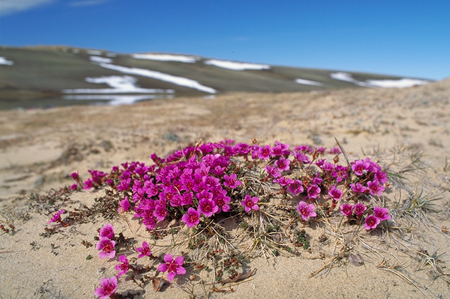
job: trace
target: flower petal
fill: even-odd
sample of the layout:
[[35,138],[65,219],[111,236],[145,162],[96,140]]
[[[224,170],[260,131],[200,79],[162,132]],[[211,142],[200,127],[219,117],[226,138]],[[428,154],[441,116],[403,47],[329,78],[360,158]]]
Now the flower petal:
[[173,261],[173,256],[169,253],[170,254],[166,254],[164,257],[164,261],[167,263],[169,263]]
[[177,275],[184,275],[186,272],[185,268],[181,266],[179,266],[176,271],[177,273]]
[[181,266],[184,262],[184,256],[180,256],[176,258],[175,261],[176,264]]
[[172,272],[168,273],[167,277],[169,281],[172,281],[176,275],[176,273],[175,272]]
[[168,269],[168,267],[166,263],[163,263],[159,265],[157,270],[161,272],[166,272]]

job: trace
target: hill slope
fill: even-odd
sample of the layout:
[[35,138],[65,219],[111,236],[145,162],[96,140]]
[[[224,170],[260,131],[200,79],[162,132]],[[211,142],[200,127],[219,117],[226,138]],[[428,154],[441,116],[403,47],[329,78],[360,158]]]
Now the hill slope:
[[80,49],[68,47],[28,47],[22,48],[0,47],[0,100],[14,100],[45,95],[48,97],[65,95],[70,99],[105,99],[114,95],[139,94],[141,98],[206,95],[230,92],[292,92],[316,90],[322,90],[400,85],[408,86],[426,83],[424,80],[408,79],[392,76],[325,70],[285,67],[216,60],[189,55],[157,54],[118,54],[105,51]]

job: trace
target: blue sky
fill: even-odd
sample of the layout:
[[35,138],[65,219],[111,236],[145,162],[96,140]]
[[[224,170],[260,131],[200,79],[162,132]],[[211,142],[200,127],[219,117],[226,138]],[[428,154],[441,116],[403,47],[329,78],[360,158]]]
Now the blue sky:
[[0,0],[0,45],[16,46],[35,45],[65,45],[77,47],[108,50],[121,53],[161,52],[185,54],[193,54],[211,58],[289,66],[378,73],[439,80],[450,76],[450,0],[423,1],[409,0],[372,1],[364,0],[324,0],[320,1],[286,0],[157,0]]

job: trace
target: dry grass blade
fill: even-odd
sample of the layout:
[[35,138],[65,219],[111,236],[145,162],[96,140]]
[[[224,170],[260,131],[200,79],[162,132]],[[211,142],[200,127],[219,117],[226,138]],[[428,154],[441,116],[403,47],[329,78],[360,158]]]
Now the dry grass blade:
[[256,268],[251,271],[245,271],[235,276],[234,278],[230,279],[230,278],[220,281],[219,282],[223,285],[229,283],[235,282],[242,281],[256,274],[257,269]]
[[386,260],[384,260],[376,267],[379,269],[385,271],[390,272],[396,275],[402,279],[409,284],[413,286],[421,292],[425,297],[429,298],[429,296],[424,292],[424,288],[407,276],[396,269],[400,267],[399,265],[395,265],[389,266]]
[[315,271],[309,274],[308,278],[311,278],[317,275],[326,268],[329,267],[331,267],[333,263],[338,257],[337,255],[327,261],[322,267]]
[[347,153],[346,152],[342,145],[340,144],[336,137],[334,138],[339,147],[343,154],[346,160],[348,166],[350,167],[350,164]]

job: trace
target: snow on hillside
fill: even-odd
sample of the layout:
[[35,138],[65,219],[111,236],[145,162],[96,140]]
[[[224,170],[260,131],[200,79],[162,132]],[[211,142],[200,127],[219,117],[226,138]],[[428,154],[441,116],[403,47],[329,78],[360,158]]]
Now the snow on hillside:
[[130,104],[134,103],[138,101],[146,100],[150,100],[160,98],[173,98],[173,95],[168,96],[146,95],[67,95],[62,98],[69,100],[100,100],[111,101],[107,103],[110,105],[117,105]]
[[319,82],[303,79],[296,79],[295,82],[299,84],[309,85],[318,86],[323,86],[323,84]]
[[171,61],[187,63],[194,63],[199,59],[191,56],[187,56],[168,54],[133,54],[132,57],[136,59],[152,60],[161,61]]
[[395,88],[400,88],[411,87],[416,85],[420,85],[427,84],[429,81],[414,79],[404,78],[397,80],[368,80],[365,82],[359,81],[353,78],[351,74],[346,73],[342,72],[338,72],[330,74],[331,78],[338,80],[350,82],[360,86],[367,87]]
[[270,69],[269,65],[256,64],[250,63],[246,63],[229,61],[219,60],[208,60],[204,62],[204,63],[208,65],[212,65],[218,67],[234,70],[257,70]]
[[105,68],[115,70],[127,74],[132,74],[151,78],[168,82],[178,85],[199,90],[204,92],[211,93],[216,93],[215,89],[202,85],[196,81],[187,78],[175,76],[145,69],[124,67],[124,66],[115,65],[104,63],[100,63],[99,65]]
[[12,65],[15,63],[12,61],[10,61],[3,57],[0,57],[0,65]]
[[112,88],[96,89],[67,89],[62,91],[65,93],[78,93],[91,94],[106,93],[104,94],[113,93],[174,93],[174,91],[170,89],[165,90],[163,89],[150,89],[142,88],[135,86],[137,79],[133,77],[129,76],[107,76],[109,77],[87,78],[86,79],[87,82],[97,84],[107,84]]
[[400,88],[411,87],[417,85],[421,85],[429,83],[428,81],[415,79],[405,78],[398,80],[367,80],[367,82],[373,86],[385,88]]
[[342,72],[336,72],[338,73],[334,73],[330,74],[330,77],[336,80],[344,81],[356,84],[357,85],[365,87],[371,87],[371,85],[364,82],[359,81],[353,78],[351,74],[346,73]]
[[111,63],[112,61],[113,60],[109,58],[105,58],[97,56],[91,56],[90,59],[91,61],[99,63]]

